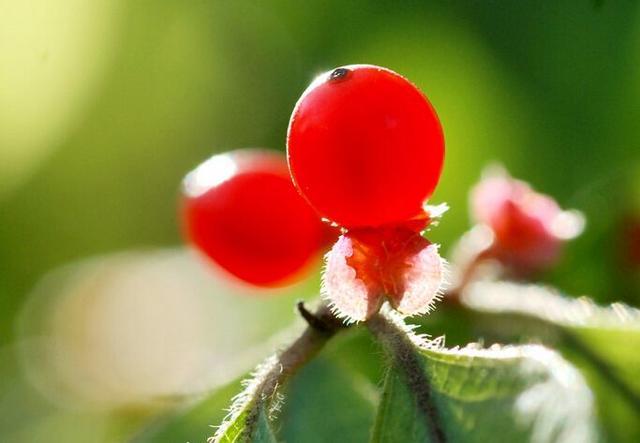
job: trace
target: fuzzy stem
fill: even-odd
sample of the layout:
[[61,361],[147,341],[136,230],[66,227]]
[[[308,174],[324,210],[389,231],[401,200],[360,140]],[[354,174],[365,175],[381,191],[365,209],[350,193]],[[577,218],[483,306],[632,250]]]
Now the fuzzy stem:
[[256,399],[250,410],[246,423],[245,435],[251,435],[256,424],[261,407],[268,406],[273,400],[277,400],[279,387],[283,385],[289,377],[296,373],[298,369],[313,358],[324,346],[333,335],[346,326],[334,316],[326,305],[322,304],[314,314],[305,309],[303,302],[299,302],[297,308],[301,315],[309,325],[296,340],[277,354],[275,363],[256,389],[254,398]]
[[367,326],[374,336],[381,344],[391,363],[401,374],[410,391],[414,396],[418,408],[422,414],[425,424],[431,435],[431,441],[437,443],[445,443],[447,439],[443,429],[439,412],[433,400],[431,384],[420,361],[416,346],[409,337],[406,331],[398,325],[383,312],[379,312],[367,321]]

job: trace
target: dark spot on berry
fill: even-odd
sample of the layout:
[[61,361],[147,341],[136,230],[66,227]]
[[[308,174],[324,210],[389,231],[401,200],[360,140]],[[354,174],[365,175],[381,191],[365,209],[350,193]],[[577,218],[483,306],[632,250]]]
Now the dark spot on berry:
[[333,70],[330,75],[329,77],[329,81],[340,81],[345,79],[351,71],[349,69],[345,68],[338,68],[334,70]]

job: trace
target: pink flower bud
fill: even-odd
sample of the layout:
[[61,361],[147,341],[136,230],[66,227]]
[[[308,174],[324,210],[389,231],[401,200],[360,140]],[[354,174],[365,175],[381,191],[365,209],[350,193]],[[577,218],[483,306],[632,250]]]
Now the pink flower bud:
[[584,218],[576,211],[563,211],[554,199],[535,191],[525,182],[511,178],[504,170],[498,170],[486,175],[474,188],[471,193],[471,212],[474,219],[479,223],[486,225],[492,230],[494,237],[491,247],[484,254],[498,260],[516,274],[527,274],[548,268],[557,262],[566,240],[573,238],[580,234],[584,225]]
[[340,237],[326,257],[326,266],[323,278],[323,296],[328,300],[338,316],[349,322],[363,321],[377,312],[384,301],[388,301],[396,310],[405,315],[414,315],[428,312],[440,295],[445,273],[444,262],[439,255],[437,247],[421,236],[413,225],[352,230]]

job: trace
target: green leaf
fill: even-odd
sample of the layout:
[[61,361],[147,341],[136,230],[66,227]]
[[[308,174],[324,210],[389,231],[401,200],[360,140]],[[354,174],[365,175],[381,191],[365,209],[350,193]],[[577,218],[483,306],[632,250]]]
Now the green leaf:
[[273,365],[277,363],[275,358],[269,359],[258,368],[253,378],[245,383],[245,391],[237,396],[231,408],[231,412],[214,437],[214,441],[228,443],[239,441],[260,442],[276,441],[274,429],[278,430],[277,435],[285,441],[309,443],[331,441],[362,441],[366,439],[374,419],[376,404],[378,400],[376,388],[380,364],[379,357],[374,354],[362,354],[375,348],[369,337],[360,330],[341,334],[333,340],[323,354],[306,365],[283,386],[276,389],[269,399],[255,397],[268,373],[273,371]]
[[[429,342],[404,329],[416,357],[418,375],[392,358],[392,364],[386,378],[372,438],[374,443],[440,441],[461,442],[514,441],[553,442],[591,442],[597,440],[592,395],[580,373],[557,353],[539,345],[492,347],[486,350],[474,345],[463,348],[444,349],[436,342]],[[428,395],[428,404],[421,403],[414,384],[421,376],[428,384],[421,394]],[[399,331],[404,327],[395,319]]]
[[557,347],[573,363],[581,370],[596,395],[598,417],[607,441],[634,442],[640,440],[640,386],[640,352],[640,310],[617,302],[607,307],[598,306],[586,297],[570,298],[544,286],[498,282],[476,282],[464,293],[462,299],[463,304],[486,318],[481,323],[501,339],[512,339],[509,332],[524,338],[534,337]]
[[271,429],[269,422],[264,412],[264,410],[260,409],[257,421],[256,427],[253,438],[254,439],[249,440],[256,443],[276,443],[276,439],[272,430]]
[[232,443],[241,441],[255,443],[275,443],[276,441],[274,434],[270,427],[269,421],[264,410],[261,406],[257,411],[257,416],[254,423],[250,423],[248,411],[242,412],[229,426],[224,432],[217,434],[213,441],[224,443]]
[[259,365],[251,378],[243,382],[244,390],[239,394],[235,396],[228,415],[219,427],[211,440],[216,443],[233,443],[241,441],[254,443],[275,442],[274,432],[270,429],[269,421],[280,409],[283,398],[277,386],[271,392],[269,398],[262,398],[262,387],[269,375],[273,373],[279,363],[276,355],[272,355]]
[[462,297],[462,302],[467,306],[482,312],[517,314],[534,318],[552,324],[576,330],[587,330],[595,328],[601,330],[630,332],[637,338],[640,333],[640,310],[621,303],[614,303],[607,307],[597,305],[587,297],[574,298],[561,295],[558,291],[548,287],[534,284],[523,284],[504,282],[481,281],[471,284]]
[[313,360],[292,378],[286,390],[286,397],[279,425],[279,436],[286,442],[322,443],[327,442],[360,442],[367,441],[375,416],[376,407],[379,401],[378,384],[381,379],[381,362],[379,349],[371,340],[370,336],[360,329],[343,333],[333,339],[319,357]]

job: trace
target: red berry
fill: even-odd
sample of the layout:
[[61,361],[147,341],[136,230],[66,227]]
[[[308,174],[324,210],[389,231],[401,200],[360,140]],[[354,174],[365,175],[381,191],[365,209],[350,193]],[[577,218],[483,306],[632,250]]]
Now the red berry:
[[213,156],[187,175],[184,181],[184,219],[188,237],[198,248],[228,272],[245,281],[258,286],[275,286],[287,283],[301,275],[301,271],[317,256],[327,240],[327,227],[308,204],[299,195],[292,183],[284,157],[267,151],[255,150],[240,150],[234,152]]
[[405,78],[388,69],[369,65],[351,65],[335,69],[318,77],[307,89],[297,103],[292,115],[288,132],[288,160],[293,179],[301,193],[322,216],[344,227],[373,227],[402,222],[421,214],[424,201],[431,196],[439,179],[444,159],[444,142],[442,129],[434,109],[422,93]]

